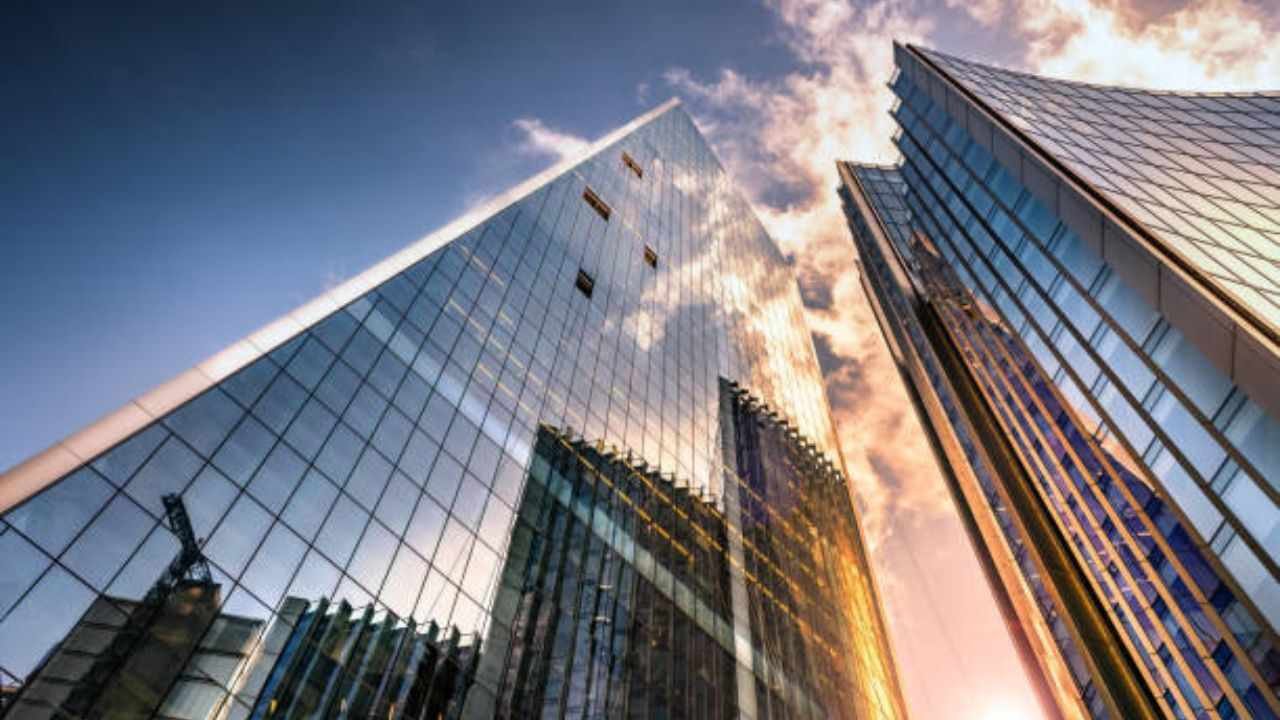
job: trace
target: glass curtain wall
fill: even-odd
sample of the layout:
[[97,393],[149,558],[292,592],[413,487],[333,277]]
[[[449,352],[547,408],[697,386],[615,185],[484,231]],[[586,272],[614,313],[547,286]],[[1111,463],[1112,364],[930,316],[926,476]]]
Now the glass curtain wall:
[[[270,333],[259,333],[202,367],[231,368],[215,381],[195,370],[112,417],[136,417],[177,392],[186,398],[121,434],[111,423],[95,426],[0,477],[0,487],[20,496],[0,513],[0,704],[6,717],[84,717],[104,710],[187,718],[296,716],[318,712],[490,718],[503,707],[501,674],[482,672],[489,648],[511,647],[512,621],[496,605],[543,424],[632,451],[652,468],[708,495],[724,498],[720,377],[748,386],[827,457],[838,457],[822,383],[791,271],[682,108],[670,103],[595,145],[583,160],[568,163],[426,248],[421,243],[388,260],[402,270],[371,269]],[[846,693],[857,699],[858,717],[898,717],[901,711],[873,589],[860,565],[861,630]],[[756,660],[735,645],[734,666],[751,675]],[[149,677],[143,668],[163,665],[168,674]]]

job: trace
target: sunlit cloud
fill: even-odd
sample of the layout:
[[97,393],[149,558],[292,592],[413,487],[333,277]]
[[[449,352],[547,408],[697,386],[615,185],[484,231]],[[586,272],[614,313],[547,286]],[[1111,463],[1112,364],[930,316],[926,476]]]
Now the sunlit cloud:
[[755,81],[727,68],[711,79],[699,80],[683,69],[669,69],[664,78],[686,101],[736,181],[754,201],[757,212],[784,253],[792,257],[807,305],[807,321],[824,351],[827,387],[848,469],[857,486],[865,529],[872,544],[881,542],[895,526],[891,519],[902,511],[945,512],[948,501],[899,380],[862,293],[854,267],[856,257],[834,189],[838,181],[833,161],[849,157],[889,163],[897,156],[890,141],[894,126],[888,114],[893,99],[885,84],[892,72],[892,40],[923,42],[935,25],[924,16],[907,14],[908,4],[885,1],[863,6],[789,0],[774,6],[782,23],[782,37],[791,51],[810,68],[773,81]]
[[[727,66],[703,79],[682,68],[667,69],[663,78],[682,97],[785,254],[793,257],[808,309],[810,328],[828,344],[827,381],[846,459],[860,495],[872,544],[884,541],[905,513],[947,512],[947,504],[919,429],[902,393],[894,391],[900,384],[853,270],[855,256],[835,192],[837,158],[888,163],[897,157],[890,140],[894,127],[887,113],[894,99],[885,86],[892,73],[892,41],[913,42],[978,60],[988,59],[990,47],[953,45],[950,38],[1001,35],[1004,60],[1021,70],[1072,79],[1148,87],[1217,90],[1267,87],[1280,78],[1279,20],[1252,0],[892,0],[858,3],[811,0],[775,0],[769,4],[779,21],[779,36],[802,68],[780,78],[756,79]],[[880,478],[870,468],[873,457],[881,463]]]
[[1015,0],[1009,3],[1006,18],[1026,44],[1025,69],[1051,76],[1104,83],[1174,90],[1237,90],[1280,87],[1280,43],[1276,43],[1280,22],[1276,8],[1245,0]]
[[[891,94],[885,87],[893,72],[892,41],[918,43],[944,52],[1054,77],[1162,89],[1210,90],[1275,89],[1280,79],[1280,13],[1267,12],[1272,0],[874,0],[870,2],[767,0],[778,21],[778,38],[796,59],[796,69],[783,77],[758,78],[727,65],[706,76],[679,67],[667,69],[663,79],[680,96],[783,252],[793,258],[810,326],[821,359],[840,442],[885,593],[909,700],[930,717],[953,717],[961,705],[975,718],[1034,717],[1034,701],[1016,677],[1021,673],[964,540],[963,532],[860,286],[852,243],[839,205],[834,161],[893,162]],[[986,641],[958,637],[959,655],[940,646],[939,634],[970,631],[995,633]],[[968,676],[955,666],[963,657],[985,670],[985,679]],[[949,592],[944,611],[923,587]],[[990,704],[966,703],[979,690]],[[967,618],[961,630],[942,616]]]

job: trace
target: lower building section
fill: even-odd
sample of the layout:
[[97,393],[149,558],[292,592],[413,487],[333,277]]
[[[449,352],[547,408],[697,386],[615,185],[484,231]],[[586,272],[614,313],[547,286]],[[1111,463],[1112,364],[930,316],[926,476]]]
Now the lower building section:
[[889,648],[877,624],[866,624],[858,609],[875,597],[850,568],[859,549],[851,504],[842,475],[788,427],[741,392],[725,384],[723,400],[736,474],[726,467],[724,497],[710,497],[656,471],[638,457],[544,425],[540,431],[495,610],[496,619],[478,672],[498,689],[494,715],[554,717],[821,718],[893,717],[903,712],[895,682],[882,661]]
[[[835,435],[794,274],[689,117],[673,101],[611,133],[581,156],[520,185],[0,477],[0,715],[8,718],[171,717],[185,720],[329,716],[429,718],[622,715],[894,718],[902,715],[876,601],[843,477],[821,457],[837,458]],[[742,383],[786,423],[720,378]]]
[[741,390],[722,380],[721,406],[724,446],[724,495],[715,498],[655,469],[638,456],[545,424],[539,428],[487,629],[479,633],[402,618],[375,603],[356,608],[345,596],[285,597],[269,621],[234,615],[189,528],[184,504],[176,495],[165,497],[176,535],[190,539],[141,601],[101,595],[23,684],[3,697],[5,718],[283,718],[316,717],[437,718],[448,717],[893,718],[903,714],[876,605],[844,476],[795,430]]

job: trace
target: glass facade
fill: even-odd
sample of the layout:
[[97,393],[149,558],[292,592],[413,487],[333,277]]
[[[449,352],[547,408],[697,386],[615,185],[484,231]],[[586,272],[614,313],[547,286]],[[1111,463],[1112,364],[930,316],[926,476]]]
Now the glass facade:
[[[943,461],[971,486],[962,498],[979,522],[978,533],[1027,646],[1036,649],[1044,687],[1068,716],[1275,717],[1280,713],[1280,659],[1275,628],[1280,619],[1276,537],[1280,537],[1280,422],[1189,339],[1194,326],[1163,299],[1135,285],[1119,240],[1102,247],[1081,234],[1074,207],[1118,204],[1129,216],[1106,215],[1110,237],[1131,231],[1188,257],[1236,296],[1250,313],[1269,319],[1266,278],[1223,268],[1274,262],[1271,209],[1280,187],[1264,166],[1275,161],[1273,127],[1280,127],[1280,109],[1271,95],[1205,96],[1133,91],[1046,80],[961,61],[917,48],[899,47],[893,88],[901,164],[893,169],[842,165],[842,193],[864,269],[864,283],[910,387],[939,407],[917,402],[925,422],[956,445],[939,445]],[[1174,200],[1192,192],[1200,197],[1192,206]],[[1098,187],[1080,192],[1080,178]]]
[[1010,471],[984,450],[978,426],[967,416],[954,366],[950,366],[930,314],[925,310],[923,290],[910,259],[914,231],[905,196],[905,182],[898,168],[840,163],[842,200],[859,252],[864,288],[931,442],[943,461],[942,468],[969,528],[980,536],[979,557],[995,589],[1024,662],[1040,666],[1031,675],[1044,707],[1067,706],[1082,714],[1087,703],[1098,717],[1106,716],[1077,638],[1070,631],[1068,611],[1053,582],[1052,541],[1020,518],[1009,492],[1021,489],[1000,481]]
[[[183,396],[124,433],[95,427],[0,477],[0,713],[7,717],[154,716],[188,718],[342,715],[428,717],[559,716],[647,716],[661,709],[671,717],[900,717],[902,710],[881,617],[842,476],[824,458],[839,458],[819,372],[790,269],[683,110],[670,104],[597,143],[585,157],[527,185],[430,247],[416,245],[339,289],[325,310],[261,333],[210,361],[222,374],[192,371],[112,417],[136,417],[179,391]],[[740,385],[776,430],[742,450]],[[829,498],[822,508],[795,499],[801,492]]]
[[1280,325],[1280,93],[1175,93],[1146,91],[1055,80],[991,68],[931,51],[928,56],[950,76],[1112,200],[1157,235],[1161,242],[1203,271],[1277,330]]
[[[504,569],[498,616],[508,620],[513,632],[491,638],[480,670],[500,688],[500,715],[736,718],[741,717],[850,718],[876,716],[893,707],[892,688],[868,686],[858,680],[859,654],[859,642],[875,619],[861,616],[855,597],[864,565],[844,476],[778,415],[726,381],[722,384],[726,462],[723,503],[652,468],[634,454],[588,442],[546,425],[540,429],[516,530]],[[736,638],[750,638],[751,663],[738,664]],[[859,686],[872,687],[874,697],[859,698]]]

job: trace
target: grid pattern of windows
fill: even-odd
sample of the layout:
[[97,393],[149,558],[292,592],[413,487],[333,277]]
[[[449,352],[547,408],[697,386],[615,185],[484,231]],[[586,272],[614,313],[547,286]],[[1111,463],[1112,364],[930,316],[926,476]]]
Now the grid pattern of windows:
[[[952,385],[953,381],[923,324],[920,299],[925,291],[914,266],[914,224],[906,201],[907,185],[898,168],[844,164],[853,181],[841,187],[846,213],[862,263],[868,296],[887,320],[881,330],[901,347],[906,369],[921,396],[936,398],[936,406],[922,399],[923,421],[947,426],[933,428],[940,435],[949,431],[955,438],[955,448],[942,461],[951,464],[958,483],[966,482],[958,465],[967,466],[985,507],[969,508],[975,516],[989,512],[990,523],[976,522],[978,528],[994,527],[998,535],[984,538],[996,573],[1001,562],[1011,562],[1021,574],[1021,583],[1014,579],[1006,590],[1027,638],[1028,653],[1034,653],[1042,668],[1046,691],[1065,707],[1083,705],[1094,718],[1108,717],[1107,706],[1068,620],[1069,614],[1052,579],[1056,570],[1044,546],[1028,536],[1026,518],[1019,518],[1005,481],[986,453]],[[882,229],[893,248],[883,247],[875,238],[872,225]],[[865,218],[855,199],[855,193],[863,197],[874,215]],[[1023,582],[1030,595],[1030,602],[1020,603]],[[1038,613],[1038,619],[1026,615]]]
[[[935,250],[911,249],[921,268],[936,254],[932,294],[956,300],[941,304],[950,334],[984,384],[987,398],[1002,411],[1004,428],[1042,484],[1041,491],[1095,587],[1165,707],[1190,716],[1209,711],[1273,718],[1280,707],[1275,692],[1279,672],[1274,630],[1280,615],[1273,537],[1279,517],[1273,484],[1280,474],[1274,450],[1249,445],[1275,433],[1276,424],[1227,381],[1150,306],[1022,186],[939,105],[904,73],[892,85],[901,102],[895,109],[910,216]],[[1235,423],[1248,423],[1248,433],[1232,432]]]
[[927,50],[926,54],[966,87],[1153,232],[1171,248],[1206,273],[1274,328],[1280,330],[1280,93],[1193,94],[1144,91],[1049,79],[993,68]]
[[632,454],[569,437],[546,425],[540,429],[497,604],[513,631],[491,639],[478,671],[498,686],[500,716],[740,718],[744,717],[800,717],[825,718],[893,717],[899,711],[890,684],[859,682],[859,675],[874,671],[858,662],[859,645],[874,649],[883,639],[875,627],[861,627],[855,612],[859,592],[845,568],[862,565],[852,505],[843,476],[796,433],[743,392],[725,383],[723,426],[739,476],[726,472],[726,507],[717,507],[704,495],[644,465]]
[[[729,377],[753,389],[831,457],[836,447],[820,376],[790,270],[682,109],[666,111],[70,474],[0,516],[0,705],[18,695],[24,682],[52,671],[89,609],[155,599],[145,614],[122,610],[123,636],[139,643],[168,600],[156,584],[181,548],[161,498],[180,496],[212,572],[216,614],[199,613],[213,627],[251,628],[243,658],[282,651],[267,640],[298,635],[257,631],[288,621],[279,609],[316,603],[390,613],[404,622],[331,622],[347,643],[389,626],[443,658],[422,681],[429,690],[447,665],[475,655],[467,649],[492,632],[494,595],[539,423],[549,423],[641,453],[650,465],[718,496],[722,489],[718,378]],[[246,715],[268,678],[242,662],[218,668],[186,667],[163,698],[164,715],[197,717],[187,700],[198,694],[233,716]],[[481,682],[466,689],[467,713],[486,717],[496,689]],[[579,269],[594,279],[590,299],[574,288]],[[657,270],[641,261],[646,242],[663,254]],[[128,671],[96,662],[83,678]],[[646,170],[640,178],[617,158],[622,149]],[[62,698],[22,698],[55,707]]]

